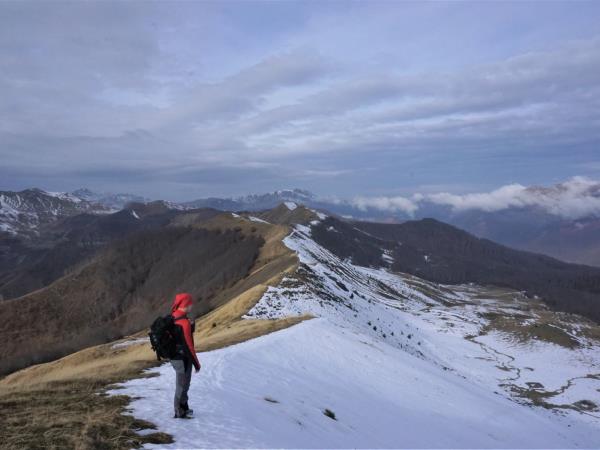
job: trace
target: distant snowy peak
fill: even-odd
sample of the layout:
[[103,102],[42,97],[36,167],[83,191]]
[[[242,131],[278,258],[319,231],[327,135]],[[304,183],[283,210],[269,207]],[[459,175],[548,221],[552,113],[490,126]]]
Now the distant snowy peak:
[[69,213],[73,211],[87,211],[93,209],[104,210],[103,206],[92,203],[69,193],[55,192],[49,192],[35,188],[17,192],[9,191],[0,191],[0,204],[4,212],[35,213],[45,212],[56,216]]
[[122,210],[129,210],[133,216],[138,218],[165,213],[170,210],[177,210],[181,211],[187,209],[178,204],[160,200],[157,200],[144,203],[142,202],[135,202],[127,203]]
[[211,208],[228,211],[260,211],[274,208],[285,202],[291,202],[308,206],[316,202],[317,198],[314,194],[308,191],[300,189],[285,189],[263,194],[253,194],[231,198],[215,198],[217,197],[201,198],[193,201],[181,203],[181,207],[186,208]]
[[63,200],[70,201],[74,203],[79,203],[83,200],[81,197],[77,196],[72,193],[61,192],[57,192],[41,191],[50,196]]
[[286,198],[302,200],[308,201],[313,200],[317,197],[309,191],[300,189],[294,189],[292,190],[279,190],[274,192],[282,198]]
[[111,211],[105,206],[85,200],[71,193],[53,192],[47,192],[36,188],[16,192],[10,191],[0,191],[0,232],[6,232],[12,235],[25,236],[35,235],[40,226],[53,222],[61,218],[82,213],[106,213]]
[[600,198],[600,182],[581,176],[575,176],[568,180],[551,186],[530,186],[523,189],[525,191],[532,194],[536,194],[551,197],[560,197],[566,194],[572,197],[589,197]]
[[272,207],[279,203],[286,202],[303,204],[315,200],[316,196],[312,193],[308,191],[300,189],[287,189],[285,190],[278,190],[271,193],[261,194],[253,194],[236,198],[235,201],[236,201],[248,206],[257,205],[268,205],[268,207]]
[[104,193],[97,193],[86,188],[82,188],[65,195],[69,195],[86,201],[100,204],[107,208],[114,210],[121,210],[129,203],[147,203],[151,201],[151,199],[138,195],[123,193],[117,193],[117,194],[102,192]]

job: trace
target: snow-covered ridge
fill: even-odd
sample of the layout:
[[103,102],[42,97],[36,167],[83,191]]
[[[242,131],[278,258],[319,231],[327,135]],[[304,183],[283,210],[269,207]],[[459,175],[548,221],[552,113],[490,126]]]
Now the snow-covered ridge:
[[[250,310],[245,317],[252,318],[280,318],[295,315],[311,314],[326,318],[332,323],[383,339],[396,347],[405,349],[413,354],[421,354],[426,344],[421,338],[419,330],[406,320],[397,320],[389,315],[391,308],[401,307],[392,303],[390,299],[395,295],[425,304],[430,299],[407,285],[402,285],[382,271],[380,275],[377,270],[356,266],[347,261],[343,261],[324,248],[315,243],[310,237],[310,227],[297,224],[292,234],[284,239],[285,245],[297,253],[301,262],[300,275],[304,280],[286,277],[279,286],[269,288],[255,307]],[[386,276],[387,280],[383,281],[381,275]]]
[[[267,291],[246,317],[267,319],[307,313],[318,317],[285,330],[220,350],[198,354],[204,368],[192,381],[189,399],[197,417],[188,422],[171,419],[174,373],[169,364],[150,370],[159,376],[130,381],[114,393],[134,396],[131,406],[134,416],[156,423],[159,429],[174,436],[176,442],[159,448],[203,447],[354,448],[442,447],[447,448],[554,448],[595,447],[600,440],[599,412],[577,407],[578,402],[596,400],[600,379],[598,343],[587,337],[583,323],[557,322],[557,326],[579,344],[575,349],[538,339],[521,340],[510,332],[492,328],[494,314],[516,318],[522,326],[540,321],[520,293],[469,285],[457,286],[438,285],[382,269],[360,267],[340,259],[313,241],[310,227],[299,224],[283,242],[299,255],[300,269]],[[527,407],[531,400],[523,391],[544,393],[556,408]]]
[[[527,403],[527,396],[518,397],[513,394],[525,394],[538,383],[552,404],[577,384],[574,380],[600,388],[600,343],[587,337],[577,322],[556,323],[557,335],[568,336],[577,347],[571,348],[535,338],[522,340],[522,336],[495,329],[487,318],[496,314],[517,317],[516,321],[536,321],[540,318],[533,312],[524,320],[531,303],[521,293],[508,291],[498,293],[471,284],[462,286],[440,285],[406,275],[392,273],[387,270],[361,267],[342,260],[312,240],[310,227],[298,224],[292,233],[283,240],[286,245],[297,253],[302,264],[296,277],[284,279],[279,286],[269,288],[247,317],[279,318],[292,315],[311,314],[325,318],[330,323],[371,336],[458,375],[479,383],[494,391],[501,390],[507,397]],[[585,400],[574,395],[569,404]],[[596,397],[593,389],[587,391],[587,397]],[[578,387],[570,392],[582,394]]]

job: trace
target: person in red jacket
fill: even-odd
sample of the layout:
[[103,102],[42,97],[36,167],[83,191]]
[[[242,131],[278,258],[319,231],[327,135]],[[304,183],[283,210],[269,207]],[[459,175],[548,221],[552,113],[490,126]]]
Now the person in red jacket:
[[177,345],[177,355],[169,360],[176,372],[176,385],[174,401],[175,418],[188,418],[193,414],[193,410],[188,407],[188,392],[191,380],[191,370],[193,365],[197,374],[201,367],[200,363],[197,357],[194,345],[193,333],[195,328],[195,323],[188,318],[187,314],[191,312],[193,304],[192,296],[187,293],[181,293],[176,295],[172,305],[171,314],[173,316],[175,324],[179,327],[181,331]]

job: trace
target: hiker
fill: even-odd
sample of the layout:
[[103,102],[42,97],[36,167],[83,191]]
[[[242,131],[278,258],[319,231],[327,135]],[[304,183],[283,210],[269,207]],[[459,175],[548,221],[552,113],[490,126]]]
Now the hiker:
[[195,328],[195,323],[188,318],[187,314],[191,312],[193,300],[191,295],[187,293],[181,293],[176,295],[172,307],[171,312],[175,325],[181,328],[180,338],[176,345],[176,355],[169,359],[176,373],[176,385],[174,401],[175,418],[188,418],[193,414],[193,410],[188,407],[188,394],[191,378],[191,370],[193,365],[197,374],[201,367],[196,354],[194,347],[193,333]]

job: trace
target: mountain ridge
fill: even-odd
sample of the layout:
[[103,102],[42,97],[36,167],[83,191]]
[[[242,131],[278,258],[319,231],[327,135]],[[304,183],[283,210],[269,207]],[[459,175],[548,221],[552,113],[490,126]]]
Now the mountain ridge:
[[[595,417],[599,407],[593,395],[600,379],[596,357],[600,342],[600,327],[581,316],[552,311],[540,300],[513,289],[467,284],[447,285],[390,269],[398,255],[393,253],[395,241],[387,241],[346,221],[291,203],[265,212],[218,212],[206,218],[197,212],[177,211],[169,223],[167,235],[192,236],[195,229],[212,236],[227,229],[235,236],[258,234],[265,240],[246,275],[216,294],[211,306],[196,321],[195,341],[205,376],[194,379],[190,393],[199,417],[181,433],[171,420],[172,388],[170,366],[158,363],[149,347],[145,329],[117,340],[85,348],[53,361],[24,368],[0,379],[0,410],[37,417],[40,412],[17,399],[29,394],[49,405],[42,430],[60,421],[70,424],[65,434],[73,442],[103,442],[119,422],[127,424],[114,438],[125,448],[148,442],[174,448],[189,445],[216,446],[215,442],[247,447],[285,447],[313,442],[333,448],[348,446],[351,441],[366,446],[389,446],[402,437],[417,446],[426,442],[461,442],[465,447],[510,446],[527,443],[533,446],[587,447],[596,439]],[[356,247],[356,256],[344,254],[318,237],[319,233],[338,236]],[[130,288],[115,262],[129,258],[106,259],[114,269],[108,277],[122,294]],[[150,301],[138,302],[136,307],[166,312],[169,302],[166,291]],[[135,251],[139,276],[162,259],[145,258],[145,252]],[[498,421],[481,420],[489,416],[509,418],[515,433],[507,437]],[[167,247],[192,249],[188,240],[179,246],[176,239],[164,249],[152,239],[149,247],[160,256]],[[6,427],[6,442],[23,442],[23,428]],[[471,419],[456,421],[455,408],[440,408],[450,403],[472,413]],[[80,403],[92,412],[82,417],[64,416]],[[265,422],[283,432],[254,434],[250,428],[261,430]],[[89,420],[100,420],[104,431],[90,436],[91,424]],[[65,394],[78,385],[77,394],[93,384],[95,395]],[[414,425],[398,435],[397,417]],[[454,431],[439,435],[416,431],[446,428]],[[130,255],[128,239],[121,246],[120,255]],[[38,324],[45,329],[60,327],[52,321]],[[352,403],[352,398],[360,398],[364,408]],[[386,393],[385,400],[377,397],[378,388]],[[475,435],[467,431],[474,427],[483,431]],[[290,396],[289,382],[293,382],[295,395]],[[212,259],[204,264],[223,266]],[[177,280],[177,289],[188,287]],[[222,423],[232,425],[224,433]],[[13,320],[2,320],[5,327]]]
[[[409,220],[432,217],[463,229],[473,234],[514,248],[542,253],[569,262],[600,266],[600,217],[592,214],[570,219],[537,204],[524,202],[490,210],[479,207],[456,209],[447,202],[458,202],[460,196],[444,195],[414,196],[417,208],[410,211],[403,209],[405,201],[395,205],[393,198],[356,198],[352,200],[322,198],[304,189],[284,189],[262,194],[252,194],[226,198],[212,197],[182,202],[154,200],[141,196],[128,194],[97,194],[85,188],[68,193],[49,193],[63,200],[98,202],[102,209],[110,211],[126,208],[129,203],[143,204],[153,202],[162,202],[172,209],[212,208],[224,211],[258,211],[275,207],[281,202],[292,201],[315,209],[327,211],[349,219],[390,223],[399,223]],[[562,196],[584,195],[587,200],[599,197],[600,186],[582,182],[578,184],[573,180],[550,187],[532,186],[522,189],[522,195],[526,197],[550,199]],[[33,224],[26,221],[27,215],[23,216],[24,223],[17,226],[7,218],[11,211],[0,208],[0,234],[4,231],[12,234],[27,233]],[[475,194],[465,194],[465,198],[472,202],[476,200]],[[495,194],[500,199],[501,193],[501,189]],[[406,201],[413,202],[408,196]],[[490,202],[494,199],[490,193]],[[44,192],[38,189],[30,190]]]

